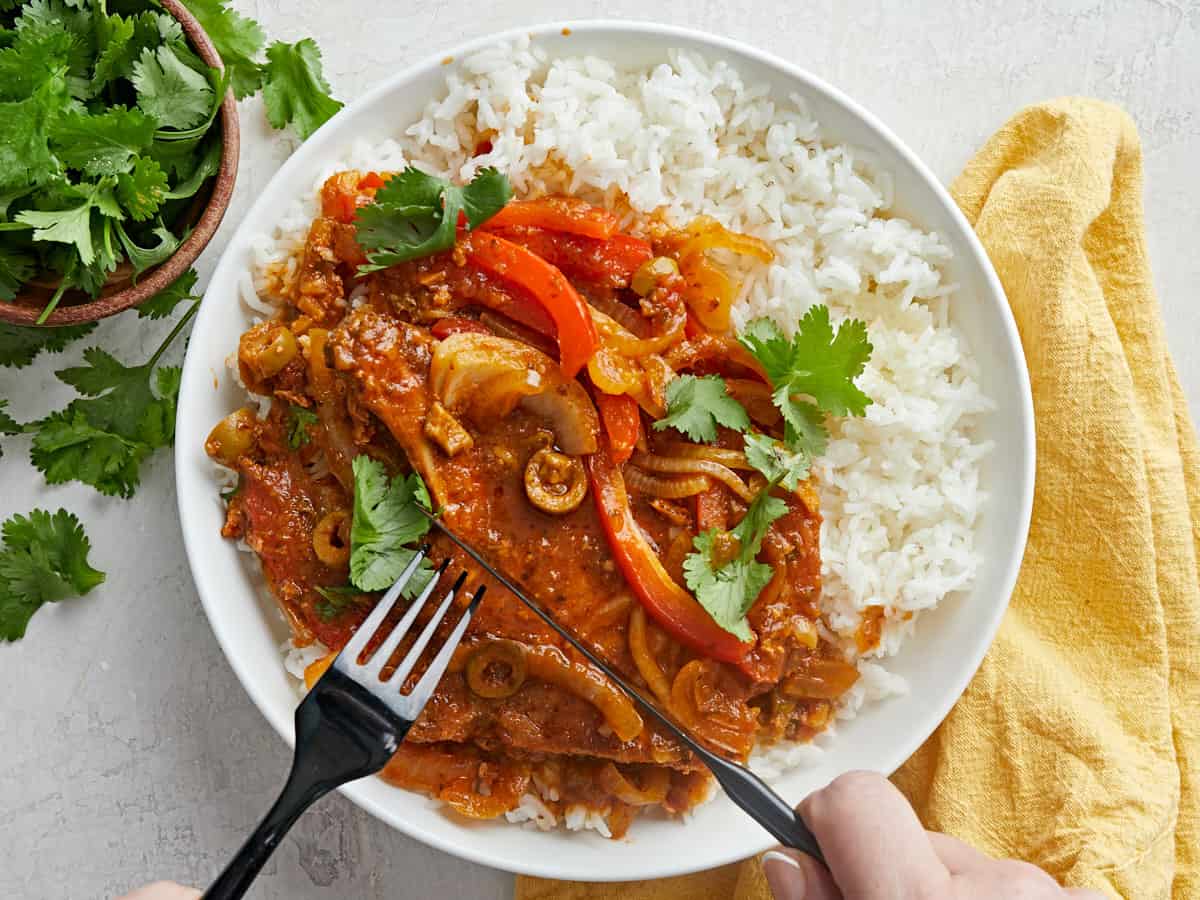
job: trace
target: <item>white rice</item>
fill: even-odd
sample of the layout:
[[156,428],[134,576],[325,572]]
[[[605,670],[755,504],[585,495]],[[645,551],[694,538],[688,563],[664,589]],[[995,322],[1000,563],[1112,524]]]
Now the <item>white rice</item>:
[[[765,85],[747,85],[729,65],[678,51],[651,69],[619,70],[597,57],[551,59],[528,39],[483,50],[447,72],[446,91],[392,141],[354,143],[314,181],[314,191],[282,216],[275,233],[254,240],[255,275],[241,284],[242,295],[259,312],[269,269],[288,279],[317,207],[317,189],[328,175],[345,168],[396,170],[409,164],[463,182],[485,165],[506,172],[518,195],[567,192],[613,208],[628,220],[655,213],[680,226],[701,213],[771,242],[776,260],[746,271],[733,319],[739,327],[756,316],[769,316],[790,332],[810,305],[826,304],[837,321],[850,315],[867,321],[874,351],[859,384],[874,401],[864,418],[835,421],[827,453],[817,466],[822,510],[823,633],[840,644],[862,675],[840,705],[838,717],[852,717],[864,703],[907,691],[905,682],[876,663],[859,659],[853,638],[867,607],[885,608],[881,643],[867,657],[894,655],[922,612],[970,585],[978,565],[974,530],[985,496],[979,487],[980,464],[991,446],[975,438],[975,427],[990,408],[965,340],[948,320],[955,287],[945,281],[941,267],[952,255],[938,236],[890,214],[892,180],[853,148],[824,142],[801,97],[772,97]],[[832,732],[814,744],[769,748],[754,763],[771,776],[813,760],[833,738]],[[554,814],[531,793],[508,818],[548,828]],[[606,829],[602,817],[572,809],[563,816],[566,827]],[[485,156],[472,155],[484,138],[493,146]],[[295,649],[288,656],[289,672],[301,666]]]

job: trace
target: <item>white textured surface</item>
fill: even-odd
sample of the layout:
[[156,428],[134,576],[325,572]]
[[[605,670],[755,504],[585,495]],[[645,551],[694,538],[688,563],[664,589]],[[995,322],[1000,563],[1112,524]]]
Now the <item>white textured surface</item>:
[[[0,518],[38,506],[68,506],[84,518],[108,582],[85,600],[42,610],[23,643],[0,647],[0,760],[3,858],[0,896],[31,898],[108,897],[150,878],[167,877],[202,885],[224,862],[272,800],[289,764],[286,749],[245,697],[208,631],[182,556],[169,455],[163,452],[144,468],[143,487],[132,501],[109,500],[79,486],[48,488],[25,461],[27,442],[8,438],[0,468]],[[1191,345],[1200,333],[1200,255],[1194,250],[1200,221],[1200,7],[1181,2],[1035,2],[806,3],[705,0],[655,12],[657,18],[742,39],[797,62],[841,87],[885,120],[948,182],[985,137],[1019,106],[1066,93],[1092,94],[1122,104],[1141,128],[1145,156],[1148,238],[1160,301],[1194,417],[1200,413],[1200,362]],[[467,38],[524,23],[605,15],[643,16],[652,8],[635,0],[514,0],[491,9],[452,3],[281,2],[238,3],[275,38],[316,37],[325,52],[328,72],[338,95],[349,100],[398,66]],[[264,898],[335,896],[350,898],[509,897],[511,877],[452,859],[393,833],[336,796],[325,800],[293,830],[251,895]],[[243,110],[243,160],[235,206],[200,266],[207,275],[233,223],[287,152],[270,137],[256,100]],[[9,397],[17,418],[31,418],[69,400],[70,390],[53,379],[53,370],[76,362],[85,343],[18,373],[0,368],[0,396]],[[165,330],[119,319],[103,324],[92,338],[131,362],[147,357]]]

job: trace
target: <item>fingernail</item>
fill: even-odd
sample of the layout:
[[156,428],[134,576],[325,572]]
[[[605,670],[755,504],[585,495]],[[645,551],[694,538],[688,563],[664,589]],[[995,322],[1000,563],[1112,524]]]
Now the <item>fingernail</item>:
[[775,900],[804,900],[807,890],[805,874],[799,863],[790,855],[778,851],[772,850],[766,852],[762,858],[763,871]]

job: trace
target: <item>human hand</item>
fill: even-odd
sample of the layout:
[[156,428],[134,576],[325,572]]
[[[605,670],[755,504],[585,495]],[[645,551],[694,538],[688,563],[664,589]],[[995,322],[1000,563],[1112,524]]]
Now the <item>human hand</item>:
[[170,882],[161,881],[144,886],[117,900],[198,900],[201,895],[199,891]]
[[886,779],[874,773],[852,771],[806,798],[797,809],[818,840],[829,869],[799,851],[783,848],[770,851],[763,858],[764,873],[776,900],[891,900],[895,898],[920,897],[930,900],[1061,900],[1103,900],[1099,894],[1085,889],[1064,889],[1044,871],[1026,862],[993,859],[951,836],[925,830],[903,795]]

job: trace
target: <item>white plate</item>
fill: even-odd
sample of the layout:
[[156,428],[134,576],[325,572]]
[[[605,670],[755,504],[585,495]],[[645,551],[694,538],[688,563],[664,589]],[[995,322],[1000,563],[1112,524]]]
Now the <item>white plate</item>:
[[[766,82],[781,99],[794,91],[805,98],[826,139],[866,148],[894,178],[896,212],[941,235],[955,253],[947,276],[959,286],[953,314],[979,361],[982,385],[997,405],[984,430],[996,446],[988,458],[983,486],[990,494],[977,539],[984,561],[972,590],[922,617],[915,635],[888,666],[911,682],[911,694],[866,707],[857,719],[840,725],[837,737],[819,765],[784,776],[776,786],[792,803],[849,769],[870,769],[890,774],[928,737],[959,697],[984,656],[1007,605],[1023,552],[1032,502],[1034,451],[1032,400],[1021,345],[1001,287],[977,239],[945,190],[910,150],[868,112],[834,88],[793,65],[733,41],[688,30],[644,23],[570,22],[524,29],[462,45],[400,72],[339,113],[298,149],[268,184],[236,232],[214,274],[190,340],[180,398],[176,444],[179,509],[189,562],[212,628],[239,679],[269,722],[291,744],[296,697],[277,650],[288,631],[271,604],[262,600],[257,562],[218,534],[224,514],[202,445],[210,426],[245,400],[223,365],[250,320],[238,300],[236,281],[251,263],[250,235],[272,230],[275,215],[310,187],[324,165],[346,155],[353,138],[384,138],[420,116],[428,98],[444,89],[446,55],[458,60],[484,46],[530,32],[551,55],[599,54],[619,65],[644,65],[664,59],[668,48],[681,48],[728,60],[749,83]],[[348,797],[375,816],[419,840],[464,858],[506,870],[548,877],[603,881],[653,878],[700,870],[750,856],[773,843],[764,831],[722,796],[698,810],[688,824],[664,820],[637,821],[624,841],[609,841],[593,833],[539,832],[503,823],[468,822],[425,798],[371,778],[343,788]]]

